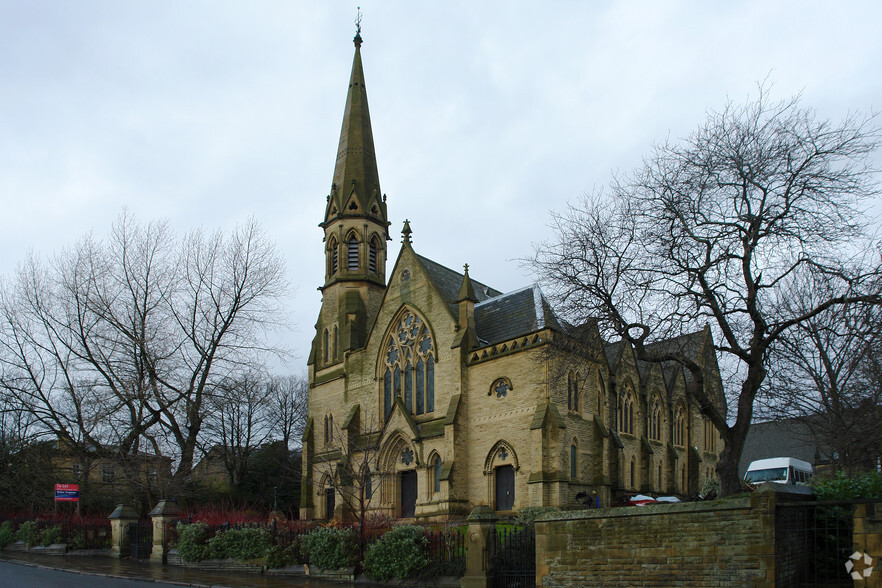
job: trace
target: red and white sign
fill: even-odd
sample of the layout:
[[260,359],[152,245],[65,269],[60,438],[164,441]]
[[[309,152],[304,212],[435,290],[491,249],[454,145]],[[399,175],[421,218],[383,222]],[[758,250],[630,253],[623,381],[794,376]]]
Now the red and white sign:
[[55,501],[78,502],[79,500],[79,484],[55,484]]

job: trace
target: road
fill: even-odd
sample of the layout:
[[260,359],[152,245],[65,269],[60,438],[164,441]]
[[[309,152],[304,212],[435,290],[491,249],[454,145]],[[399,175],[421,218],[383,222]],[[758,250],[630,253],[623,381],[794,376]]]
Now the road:
[[338,588],[352,584],[332,582],[299,576],[283,576],[236,572],[194,570],[171,566],[151,565],[145,562],[114,560],[110,558],[89,558],[50,556],[25,556],[11,557],[7,553],[0,560],[0,588],[55,588],[164,587],[197,586],[210,587],[305,588]]

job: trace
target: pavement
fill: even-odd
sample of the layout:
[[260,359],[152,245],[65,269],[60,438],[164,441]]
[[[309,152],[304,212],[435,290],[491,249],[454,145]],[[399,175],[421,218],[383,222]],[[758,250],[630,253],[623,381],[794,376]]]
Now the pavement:
[[341,583],[295,575],[262,574],[228,570],[219,571],[199,570],[177,566],[162,565],[144,560],[122,559],[99,556],[63,556],[41,555],[24,552],[1,551],[0,560],[21,565],[63,571],[71,573],[119,579],[133,579],[170,585],[221,588],[226,587],[265,587],[269,588],[286,587],[334,588],[354,585],[351,583]]

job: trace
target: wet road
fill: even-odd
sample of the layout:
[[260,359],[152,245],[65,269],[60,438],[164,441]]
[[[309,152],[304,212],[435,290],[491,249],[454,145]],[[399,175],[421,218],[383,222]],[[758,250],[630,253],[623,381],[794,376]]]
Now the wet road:
[[227,571],[206,571],[170,566],[164,566],[136,560],[121,560],[104,557],[37,556],[33,555],[3,553],[0,557],[0,587],[41,587],[76,588],[193,586],[240,587],[250,586],[270,588],[285,587],[340,588],[353,584],[306,578],[302,576],[283,576]]

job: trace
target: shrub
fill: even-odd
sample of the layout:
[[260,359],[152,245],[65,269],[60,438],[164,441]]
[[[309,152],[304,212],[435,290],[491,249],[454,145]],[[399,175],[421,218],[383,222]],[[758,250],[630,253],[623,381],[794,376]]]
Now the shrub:
[[882,498],[882,472],[871,471],[866,473],[849,476],[839,471],[833,479],[821,479],[816,477],[812,481],[816,497],[821,500],[851,499],[862,498]]
[[209,548],[207,542],[207,528],[205,524],[201,523],[197,523],[189,524],[179,523],[177,527],[178,535],[178,551],[183,561],[191,562],[208,559],[209,555]]
[[0,548],[4,548],[12,544],[16,539],[16,533],[12,521],[4,521],[0,527]]
[[40,536],[40,531],[36,522],[34,521],[27,521],[20,526],[16,534],[16,539],[22,541],[30,546],[37,545],[39,544]]
[[44,528],[40,534],[39,544],[43,546],[48,546],[54,544],[61,543],[62,539],[62,529],[58,526]]
[[269,547],[266,554],[266,566],[269,568],[282,568],[296,564],[300,561],[300,552],[299,541],[296,540],[286,546],[276,544]]
[[516,525],[525,525],[532,524],[537,519],[546,514],[553,512],[558,512],[561,510],[557,507],[551,506],[533,506],[531,507],[525,507],[519,510],[518,514],[514,521]]
[[229,558],[241,560],[255,559],[264,557],[270,544],[269,532],[265,529],[255,528],[244,528],[240,529],[231,529],[218,533],[208,543],[211,559],[224,559]]
[[394,527],[369,547],[365,556],[364,566],[367,574],[374,579],[384,581],[394,578],[406,579],[417,575],[428,565],[429,560],[426,554],[428,542],[423,527],[409,525],[399,525]]
[[302,543],[303,548],[311,564],[325,570],[333,570],[355,565],[358,559],[358,552],[357,543],[354,531],[348,528],[340,528],[320,527],[304,536]]

